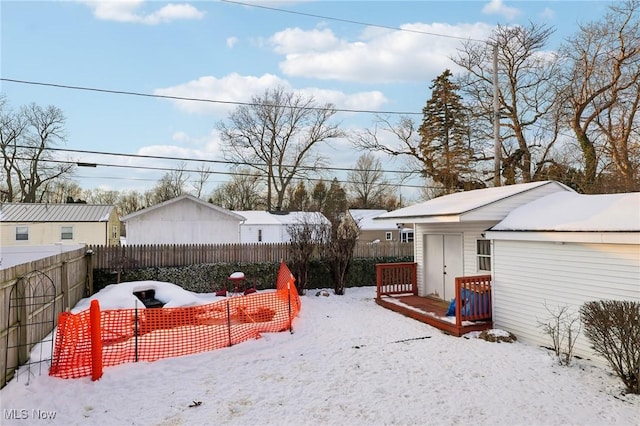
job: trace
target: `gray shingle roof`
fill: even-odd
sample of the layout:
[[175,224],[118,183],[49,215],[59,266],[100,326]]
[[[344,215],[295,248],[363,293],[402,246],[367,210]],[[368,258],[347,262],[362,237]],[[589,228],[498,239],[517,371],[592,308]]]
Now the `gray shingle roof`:
[[111,205],[64,204],[32,203],[2,203],[0,206],[0,221],[7,222],[107,222],[115,206]]

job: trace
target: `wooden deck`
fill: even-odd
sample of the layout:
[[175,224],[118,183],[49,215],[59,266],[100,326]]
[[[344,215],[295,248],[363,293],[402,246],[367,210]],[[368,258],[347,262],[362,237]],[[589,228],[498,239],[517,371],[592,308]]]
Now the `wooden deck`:
[[410,294],[408,295],[402,295],[386,296],[376,299],[376,304],[437,328],[446,333],[459,337],[470,332],[491,329],[493,324],[491,320],[477,321],[463,321],[462,325],[457,326],[455,316],[445,316],[449,303],[445,301],[428,297],[422,297]]
[[376,264],[377,286],[376,304],[435,327],[447,333],[458,337],[470,332],[491,329],[493,325],[491,318],[491,276],[487,275],[456,278],[456,299],[462,302],[456,304],[455,316],[445,316],[449,306],[448,301],[430,297],[418,297],[415,263],[397,263],[393,264]]

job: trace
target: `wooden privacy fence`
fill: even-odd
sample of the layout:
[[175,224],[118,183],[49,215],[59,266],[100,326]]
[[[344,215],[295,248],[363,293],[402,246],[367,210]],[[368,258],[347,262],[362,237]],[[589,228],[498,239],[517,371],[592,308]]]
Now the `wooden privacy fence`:
[[29,375],[34,373],[33,369],[38,365],[49,362],[51,358],[51,353],[39,353],[40,359],[30,359],[29,355],[34,346],[46,338],[56,325],[58,315],[73,306],[80,300],[91,285],[90,256],[86,256],[86,248],[82,248],[0,270],[0,387],[4,386],[14,375],[20,365],[25,365],[27,380]]
[[[230,243],[228,244],[163,244],[108,246],[88,246],[93,253],[93,265],[95,269],[122,271],[140,268],[185,266],[197,264],[218,263],[243,263],[276,262],[290,259],[290,243]],[[354,258],[409,257],[413,257],[413,243],[382,242],[374,244],[362,242],[358,242],[354,250]]]

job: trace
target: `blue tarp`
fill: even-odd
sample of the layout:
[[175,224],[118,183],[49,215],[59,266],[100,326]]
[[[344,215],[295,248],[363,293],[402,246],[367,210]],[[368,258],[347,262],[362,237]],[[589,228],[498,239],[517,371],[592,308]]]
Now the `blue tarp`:
[[[463,302],[460,315],[467,316],[470,314],[471,305],[475,308],[473,314],[477,315],[489,313],[490,309],[490,293],[488,292],[479,293],[462,287],[461,292],[461,298]],[[446,316],[455,316],[456,302],[455,298],[451,300]]]

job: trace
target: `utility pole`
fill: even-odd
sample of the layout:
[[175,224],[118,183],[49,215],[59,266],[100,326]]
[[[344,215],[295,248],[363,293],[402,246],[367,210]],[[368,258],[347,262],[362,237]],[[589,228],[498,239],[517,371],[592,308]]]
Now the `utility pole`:
[[498,187],[501,186],[501,149],[500,126],[500,116],[498,78],[498,45],[496,41],[493,47],[493,113],[494,135],[494,186]]

